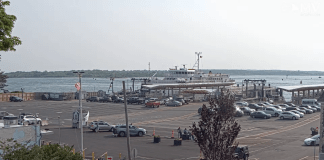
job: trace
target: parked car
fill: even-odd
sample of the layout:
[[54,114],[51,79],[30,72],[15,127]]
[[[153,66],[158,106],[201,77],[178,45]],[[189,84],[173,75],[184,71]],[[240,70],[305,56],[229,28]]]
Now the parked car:
[[320,139],[320,135],[316,135],[310,138],[306,138],[304,141],[304,144],[308,146],[310,145],[312,145],[310,146],[319,145]]
[[234,116],[237,117],[241,117],[245,114],[244,113],[239,107],[235,106],[236,109],[235,110]]
[[262,118],[267,119],[271,118],[271,115],[269,114],[264,113],[266,112],[261,111],[257,111],[252,113],[251,112],[250,117],[255,118]]
[[244,113],[245,114],[249,115],[254,112],[255,112],[255,110],[248,107],[243,107],[241,108],[240,108]]
[[304,107],[297,107],[301,110],[303,110],[307,113],[305,114],[312,114],[314,112],[312,110]]
[[296,110],[305,114],[306,114],[306,111],[304,110],[302,110],[296,107],[288,107],[288,109],[287,107],[285,111],[287,111]]
[[235,150],[234,155],[233,155],[235,159],[242,159],[247,160],[249,156],[249,151],[248,146],[244,145],[238,145],[236,149]]
[[282,111],[277,109],[273,107],[267,107],[262,110],[267,114],[271,114],[269,115],[277,117],[282,113]]
[[253,104],[249,104],[248,107],[252,109],[253,109],[257,110],[255,111],[262,110],[263,107],[258,105],[259,104],[257,104],[251,103]]
[[109,123],[102,121],[94,121],[90,123],[89,128],[90,129],[94,131],[96,131],[96,130],[99,125],[99,131],[103,130],[114,131],[115,125],[110,125]]
[[296,110],[293,110],[289,111],[299,115],[301,119],[302,118],[304,117],[304,113],[300,112]]
[[178,101],[172,100],[173,101],[168,101],[166,104],[166,106],[181,106],[182,104],[182,103]]
[[10,102],[21,102],[24,100],[19,97],[15,96],[14,96],[12,96],[9,98]]
[[21,114],[20,114],[18,118],[20,118],[17,120],[21,123],[19,124],[23,124],[27,123],[28,125],[33,124],[38,124],[42,125],[42,120],[40,118],[39,119],[37,115],[35,116],[30,113],[23,113]]
[[4,119],[3,118],[3,117],[8,116],[12,116],[14,115],[5,111],[0,111],[0,120]]
[[234,104],[240,107],[247,107],[249,104],[247,102],[241,101],[243,102],[237,102]]
[[124,99],[121,97],[117,97],[112,101],[115,103],[124,103]]
[[112,102],[112,101],[111,97],[100,97],[99,100],[99,102],[103,103]]
[[92,97],[88,98],[87,97],[86,102],[99,102],[99,97],[94,96]]
[[321,111],[321,107],[316,106],[312,106],[310,107],[315,108],[319,113]]
[[308,105],[302,105],[299,107],[305,107],[303,108],[309,109],[313,111],[313,113],[317,111],[317,109],[312,107]]
[[189,100],[185,100],[184,98],[177,98],[174,100],[181,102],[183,104],[181,105],[188,104],[189,104]]
[[289,119],[296,120],[300,119],[300,116],[298,114],[288,111],[284,111],[286,112],[282,112],[279,117],[281,118],[279,119]]
[[127,103],[130,104],[135,104],[133,103],[138,104],[143,104],[144,102],[144,100],[140,100],[140,98],[138,97],[130,97],[129,99],[128,97]]
[[[137,126],[129,125],[129,132],[131,136],[140,136],[140,137],[146,134],[147,134],[146,129],[135,127]],[[114,130],[114,134],[118,134],[117,135],[122,137],[126,136],[126,125],[120,125]]]
[[293,107],[297,107],[295,104],[291,103],[286,103],[288,106]]
[[284,111],[285,111],[285,108],[282,107],[278,105],[275,105],[271,106],[279,110]]
[[284,108],[286,108],[291,107],[289,105],[285,104],[280,104],[278,105]]
[[268,102],[264,102],[262,103],[268,106],[272,106],[274,105]]

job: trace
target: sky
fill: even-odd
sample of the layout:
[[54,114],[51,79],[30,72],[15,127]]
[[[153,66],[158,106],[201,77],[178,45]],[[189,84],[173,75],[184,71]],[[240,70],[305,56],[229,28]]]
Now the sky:
[[324,5],[324,1],[316,0],[274,0],[270,1],[250,0],[214,0],[210,1],[196,0],[70,0],[11,0],[11,5],[5,8],[7,13],[15,15],[17,19],[12,35],[20,37],[23,45],[17,46],[15,52],[0,52],[1,56],[0,69],[5,72],[26,71],[51,71],[88,70],[96,69],[105,70],[142,70],[150,68],[152,70],[164,70],[185,64],[191,69],[197,58],[194,52],[202,52],[200,68],[209,69],[255,69],[268,70],[277,69],[281,70],[324,71]]

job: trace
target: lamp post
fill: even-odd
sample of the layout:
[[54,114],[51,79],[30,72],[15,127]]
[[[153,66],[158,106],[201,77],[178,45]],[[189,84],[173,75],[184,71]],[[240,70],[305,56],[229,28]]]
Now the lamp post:
[[[59,143],[60,145],[61,132],[60,127],[61,125],[60,120],[60,116],[58,116],[58,120],[59,128]],[[55,113],[61,114],[63,112],[57,112]]]
[[82,120],[83,121],[82,106],[81,98],[82,90],[81,79],[82,73],[85,73],[83,72],[74,72],[72,73],[77,73],[79,78],[80,87],[79,92],[79,105],[80,109],[79,120],[81,131],[81,152],[83,152],[83,124]]
[[22,98],[24,101],[23,96],[24,88],[21,88],[22,94]]

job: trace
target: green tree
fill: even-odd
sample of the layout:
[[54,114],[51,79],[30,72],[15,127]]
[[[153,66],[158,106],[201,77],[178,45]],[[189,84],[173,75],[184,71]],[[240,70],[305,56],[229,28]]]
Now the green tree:
[[221,94],[215,98],[211,98],[209,101],[209,106],[203,105],[201,111],[201,116],[200,120],[197,124],[193,123],[191,130],[193,135],[195,136],[199,146],[206,160],[232,160],[236,159],[234,156],[234,152],[238,144],[235,140],[238,135],[241,128],[237,121],[236,121],[234,117],[235,109],[233,104],[235,100],[234,95],[227,93],[222,92]]
[[0,0],[0,51],[16,51],[16,49],[14,47],[18,45],[21,45],[21,41],[19,37],[11,35],[14,24],[17,19],[16,16],[12,15],[8,15],[5,11],[5,6],[10,5],[10,2],[8,1],[4,1]]
[[8,139],[7,142],[0,142],[0,149],[3,153],[0,156],[2,159],[9,160],[47,160],[51,159],[64,160],[82,160],[82,155],[79,153],[72,154],[74,153],[72,151],[73,147],[67,146],[61,146],[57,144],[52,144],[40,146],[34,145],[29,147],[24,144],[17,143],[17,142],[12,139]]

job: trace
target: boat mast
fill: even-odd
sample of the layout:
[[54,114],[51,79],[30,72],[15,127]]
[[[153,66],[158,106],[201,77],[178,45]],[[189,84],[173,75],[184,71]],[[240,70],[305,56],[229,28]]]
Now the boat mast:
[[199,61],[201,56],[199,56],[203,53],[201,52],[195,52],[195,53],[198,57],[198,61],[197,59],[198,65],[198,72],[200,72],[199,67]]

